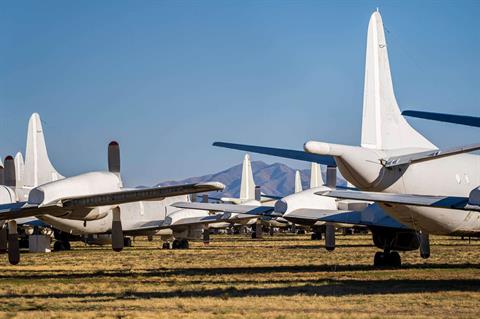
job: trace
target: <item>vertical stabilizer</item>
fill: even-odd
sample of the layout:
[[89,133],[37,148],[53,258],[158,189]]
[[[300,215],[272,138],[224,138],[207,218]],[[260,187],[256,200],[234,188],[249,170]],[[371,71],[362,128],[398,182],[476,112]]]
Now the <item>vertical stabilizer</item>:
[[27,142],[24,171],[24,185],[28,187],[35,187],[42,184],[64,178],[55,169],[52,165],[48,157],[47,151],[42,128],[40,117],[36,112],[30,118],[28,127]]
[[24,161],[22,153],[18,152],[15,156],[14,160],[15,166],[16,188],[20,188],[24,186],[24,171],[25,167],[24,166]]
[[250,155],[246,154],[243,161],[241,181],[240,194],[240,199],[245,200],[251,200],[255,199],[255,185],[253,177],[252,169],[250,159]]
[[437,148],[424,137],[410,126],[401,114],[394,93],[389,63],[387,48],[382,19],[379,12],[375,11],[371,16],[368,28],[364,92],[363,109],[362,132],[361,143],[362,147],[386,150],[412,148],[432,149]]
[[301,192],[303,190],[302,186],[301,175],[299,170],[296,170],[295,175],[295,193]]
[[321,173],[321,171],[320,164],[316,163],[311,163],[311,169],[310,188],[321,187],[324,183]]

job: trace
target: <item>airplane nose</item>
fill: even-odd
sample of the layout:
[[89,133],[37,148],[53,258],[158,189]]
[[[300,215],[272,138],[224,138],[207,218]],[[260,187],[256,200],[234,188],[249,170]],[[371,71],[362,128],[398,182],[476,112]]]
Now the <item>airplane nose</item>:
[[283,214],[286,213],[288,206],[287,202],[285,200],[281,199],[275,203],[274,210],[275,213],[279,213]]

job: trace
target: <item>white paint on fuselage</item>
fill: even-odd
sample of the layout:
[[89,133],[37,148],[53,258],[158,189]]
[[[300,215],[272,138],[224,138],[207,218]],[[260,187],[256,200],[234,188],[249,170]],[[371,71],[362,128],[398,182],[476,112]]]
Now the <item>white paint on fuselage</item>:
[[[341,158],[336,158],[342,175],[349,175],[353,177],[351,181],[364,180],[376,173],[379,177],[371,188],[360,185],[355,185],[363,190],[410,194],[445,196],[459,196],[468,197],[471,190],[480,184],[479,168],[480,164],[480,157],[472,154],[462,154],[413,164],[408,166],[396,167],[379,173],[379,164],[361,159],[355,160],[355,156],[349,156],[347,161]],[[416,206],[398,205],[381,205],[389,214],[400,222],[414,229],[419,229],[432,234],[474,234],[480,232],[480,212]]]
[[[179,195],[181,196],[170,197],[160,200],[147,201],[127,203],[119,205],[120,206],[122,226],[124,231],[133,231],[141,229],[148,226],[160,226],[165,220],[166,216],[183,210],[169,205],[174,203],[188,201],[188,195]],[[85,223],[81,220],[74,220],[45,215],[37,217],[56,228],[68,233],[76,235],[93,234],[110,232],[112,224],[112,215],[110,211],[104,218],[88,221]],[[208,215],[208,212],[203,212],[203,214]]]

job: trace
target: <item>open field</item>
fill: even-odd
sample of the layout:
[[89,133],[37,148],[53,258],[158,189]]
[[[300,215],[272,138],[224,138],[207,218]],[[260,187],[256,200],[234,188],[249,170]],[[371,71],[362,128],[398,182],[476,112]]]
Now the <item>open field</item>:
[[108,317],[213,318],[233,317],[242,318],[299,318],[398,317],[406,315],[414,317],[477,317],[480,309],[480,242],[432,236],[432,257],[426,261],[421,259],[417,251],[402,253],[403,268],[398,270],[376,270],[371,265],[375,248],[371,246],[370,236],[337,236],[338,248],[332,253],[323,250],[323,241],[310,241],[307,236],[280,235],[256,241],[240,236],[215,235],[210,246],[204,247],[202,243],[192,243],[190,250],[161,250],[158,238],[152,242],[137,239],[133,247],[116,254],[105,247],[85,247],[81,244],[76,244],[73,251],[47,254],[23,254],[20,266],[9,266],[5,260],[0,267],[0,309],[2,317]]

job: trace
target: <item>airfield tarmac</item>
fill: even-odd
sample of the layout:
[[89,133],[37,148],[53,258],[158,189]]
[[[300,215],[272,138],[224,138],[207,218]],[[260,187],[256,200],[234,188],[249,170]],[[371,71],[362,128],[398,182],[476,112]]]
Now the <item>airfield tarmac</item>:
[[378,250],[371,246],[371,235],[337,236],[337,249],[332,253],[323,249],[323,241],[311,241],[308,236],[284,235],[267,236],[262,240],[252,240],[243,236],[215,235],[207,248],[201,243],[192,243],[190,250],[161,250],[159,238],[151,242],[137,238],[132,248],[126,248],[122,253],[114,253],[107,247],[86,247],[80,243],[73,244],[73,251],[45,254],[23,254],[20,266],[9,266],[5,260],[0,264],[0,316],[7,318],[69,317],[88,318],[98,317],[211,318],[345,318],[398,317],[409,316],[418,318],[445,317],[478,317],[480,303],[480,241],[431,236],[432,257],[427,260],[420,259],[418,251],[402,253],[403,268],[378,270],[371,266],[374,252]]

